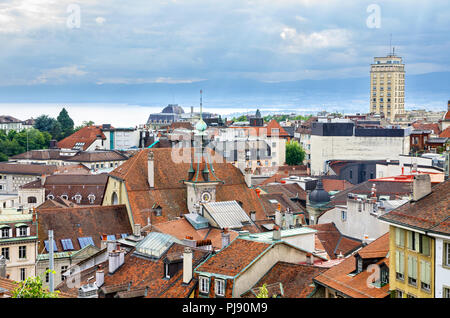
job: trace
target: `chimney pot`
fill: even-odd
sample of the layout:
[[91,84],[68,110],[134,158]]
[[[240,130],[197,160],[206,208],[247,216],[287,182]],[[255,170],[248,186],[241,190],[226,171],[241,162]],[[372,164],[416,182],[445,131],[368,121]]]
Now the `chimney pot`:
[[100,269],[101,270],[97,270],[96,275],[96,283],[97,287],[101,287],[104,283],[104,271]]
[[230,243],[230,234],[227,229],[223,229],[225,230],[223,231],[221,237],[222,235],[222,249],[229,245]]
[[139,224],[135,224],[134,227],[134,232],[133,234],[138,237],[141,237],[141,225]]

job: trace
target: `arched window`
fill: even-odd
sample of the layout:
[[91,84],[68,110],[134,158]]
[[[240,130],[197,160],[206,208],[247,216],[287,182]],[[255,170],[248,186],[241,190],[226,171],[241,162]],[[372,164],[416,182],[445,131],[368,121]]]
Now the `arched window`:
[[27,198],[27,202],[30,203],[37,203],[37,201],[36,197],[32,196],[31,196]]
[[95,195],[92,193],[88,195],[88,199],[90,203],[90,204],[94,204],[95,199]]
[[113,205],[117,205],[119,201],[116,192],[113,192],[111,200],[112,204]]

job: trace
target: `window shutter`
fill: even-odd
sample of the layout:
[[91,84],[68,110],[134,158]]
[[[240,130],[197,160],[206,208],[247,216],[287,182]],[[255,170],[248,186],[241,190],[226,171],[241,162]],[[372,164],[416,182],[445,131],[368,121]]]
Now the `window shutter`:
[[417,279],[417,258],[413,257],[411,258],[412,260],[412,275],[409,276],[415,279]]
[[404,254],[403,252],[399,252],[399,270],[398,272],[402,274],[404,274]]
[[422,260],[421,259],[420,270],[420,280],[425,283],[426,283],[426,262]]
[[30,237],[30,227],[27,227],[27,233],[26,231],[28,237],[29,235]]
[[9,230],[9,237],[12,237],[13,236],[13,232],[11,231],[13,231],[11,227]]
[[419,251],[420,249],[420,235],[419,233],[415,233],[414,231],[415,239],[415,246],[413,247],[415,251]]
[[408,231],[408,240],[407,244],[408,242],[408,247],[409,249],[413,249],[412,243],[413,241],[413,237],[414,233],[410,231]]
[[422,236],[422,253],[425,255],[429,256],[430,254],[430,238],[426,236]]
[[20,235],[20,228],[16,228],[16,237],[19,237]]
[[400,270],[400,252],[398,251],[396,251],[396,271],[397,273],[401,273]]

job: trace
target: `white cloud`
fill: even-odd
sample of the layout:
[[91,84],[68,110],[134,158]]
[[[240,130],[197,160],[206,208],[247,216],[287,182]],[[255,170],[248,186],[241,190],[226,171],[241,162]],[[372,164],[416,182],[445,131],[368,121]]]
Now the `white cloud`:
[[50,82],[55,83],[59,83],[72,78],[77,77],[84,76],[88,72],[81,70],[78,66],[74,65],[72,66],[67,66],[43,71],[33,82],[33,84],[41,84]]
[[107,84],[142,84],[157,83],[176,84],[191,83],[203,81],[206,79],[195,78],[189,79],[183,79],[167,77],[159,77],[157,78],[110,78],[100,79],[97,83],[98,85]]
[[298,33],[295,28],[286,27],[281,31],[280,36],[283,40],[285,45],[285,51],[289,53],[310,53],[312,50],[317,49],[340,48],[348,46],[351,42],[351,36],[350,31],[343,29],[329,29],[317,32],[307,33]]
[[107,20],[103,17],[97,17],[96,20],[95,20],[98,25],[102,26],[106,21]]

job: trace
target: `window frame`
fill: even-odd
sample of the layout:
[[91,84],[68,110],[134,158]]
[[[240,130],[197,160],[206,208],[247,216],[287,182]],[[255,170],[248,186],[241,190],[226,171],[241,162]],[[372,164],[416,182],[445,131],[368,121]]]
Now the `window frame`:
[[[210,278],[206,276],[200,276],[199,279],[199,293],[202,294],[209,294],[210,284]],[[202,289],[205,288],[207,289]]]
[[22,260],[26,260],[27,258],[27,251],[26,247],[28,246],[24,245],[21,245],[23,246],[19,246],[18,255],[18,259]]
[[[225,293],[226,283],[224,279],[216,279],[215,282],[215,295],[220,297],[224,297],[225,295]],[[218,293],[220,292],[220,288],[222,289],[223,293]]]

